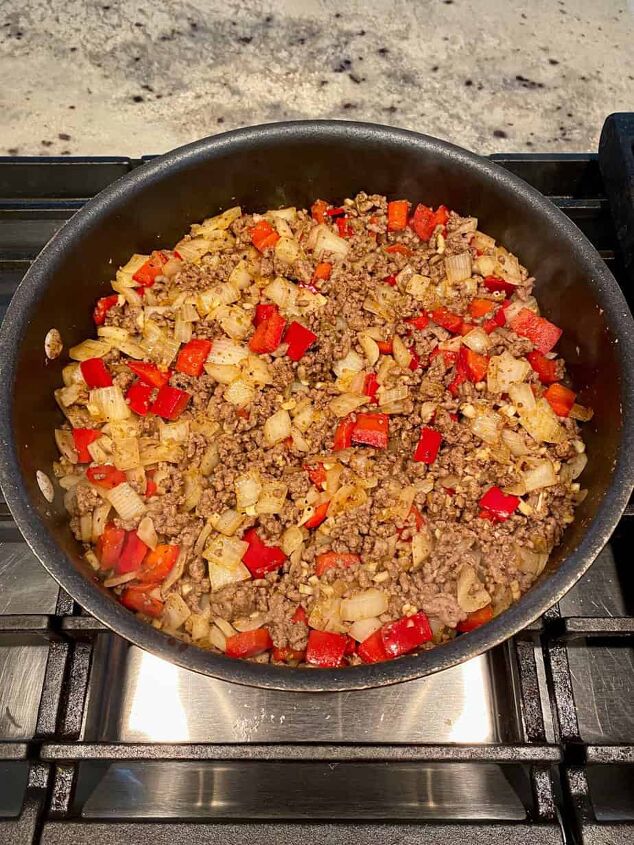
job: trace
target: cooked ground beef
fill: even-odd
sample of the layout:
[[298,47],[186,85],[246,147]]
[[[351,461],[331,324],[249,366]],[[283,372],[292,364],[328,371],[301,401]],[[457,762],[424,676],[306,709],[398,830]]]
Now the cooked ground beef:
[[62,455],[55,472],[63,481],[72,528],[96,571],[126,605],[164,630],[202,646],[260,662],[331,666],[369,662],[440,644],[497,616],[532,586],[584,496],[577,479],[586,461],[577,423],[591,415],[565,386],[565,363],[552,352],[561,332],[539,314],[531,277],[513,256],[478,229],[476,219],[362,193],[336,208],[317,200],[310,212],[285,209],[260,215],[232,209],[197,226],[172,250],[134,257],[117,274],[118,299],[103,300],[98,310],[99,339],[74,348],[57,399],[67,419],[55,435]]

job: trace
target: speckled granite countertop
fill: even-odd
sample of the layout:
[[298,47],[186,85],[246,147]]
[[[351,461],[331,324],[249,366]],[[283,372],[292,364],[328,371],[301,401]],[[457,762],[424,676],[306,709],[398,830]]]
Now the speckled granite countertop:
[[595,150],[603,119],[612,111],[634,109],[634,3],[623,0],[347,0],[172,0],[164,5],[137,0],[4,0],[0,8],[0,155],[85,155],[158,153],[199,137],[248,124],[287,119],[332,117],[374,121],[424,131],[481,152],[512,150]]

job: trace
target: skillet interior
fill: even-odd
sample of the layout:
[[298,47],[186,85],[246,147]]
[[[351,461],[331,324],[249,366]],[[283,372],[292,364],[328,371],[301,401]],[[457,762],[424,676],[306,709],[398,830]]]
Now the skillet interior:
[[[352,689],[392,683],[430,673],[466,659],[507,638],[559,599],[586,569],[611,534],[632,489],[633,323],[618,286],[593,248],[563,214],[524,183],[493,164],[435,139],[390,128],[339,122],[302,122],[245,129],[189,145],[154,161],[109,187],[72,219],[42,253],[23,281],[6,316],[0,340],[2,406],[0,449],[0,478],[8,503],[22,532],[49,571],[84,607],[126,638],[187,668],[240,683],[296,690]],[[59,328],[67,348],[95,331],[90,316],[95,298],[109,291],[108,282],[131,254],[173,244],[192,223],[236,203],[251,211],[288,205],[309,206],[316,196],[336,200],[363,190],[448,206],[480,218],[480,226],[516,254],[537,278],[536,293],[545,314],[565,330],[560,347],[582,402],[595,408],[595,419],[583,429],[591,460],[582,480],[590,492],[541,579],[518,604],[482,629],[434,651],[376,666],[323,671],[285,669],[230,660],[174,640],[142,623],[113,600],[79,557],[77,544],[68,530],[59,491],[52,506],[44,501],[35,482],[36,469],[48,471],[57,454],[51,432],[61,417],[52,397],[66,359],[46,363],[42,339],[51,327]]]

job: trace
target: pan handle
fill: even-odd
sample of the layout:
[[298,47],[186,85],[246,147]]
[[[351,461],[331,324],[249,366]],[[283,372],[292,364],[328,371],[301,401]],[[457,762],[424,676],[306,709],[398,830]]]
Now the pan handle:
[[603,126],[599,146],[599,165],[626,268],[630,281],[634,283],[634,113],[614,113],[607,118]]

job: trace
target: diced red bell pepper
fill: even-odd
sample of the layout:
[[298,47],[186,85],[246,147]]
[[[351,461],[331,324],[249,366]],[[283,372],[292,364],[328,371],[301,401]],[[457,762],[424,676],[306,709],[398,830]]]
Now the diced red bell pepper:
[[330,502],[329,500],[321,504],[316,508],[314,513],[304,525],[308,529],[316,528],[323,523],[326,518]]
[[260,252],[264,252],[268,248],[275,246],[280,236],[268,221],[260,219],[250,231],[250,235],[252,243]]
[[326,215],[333,218],[343,215],[346,211],[344,207],[334,207],[326,210]]
[[425,426],[421,430],[420,438],[413,456],[414,461],[432,464],[436,459],[442,440],[442,435],[436,430],[430,427]]
[[463,318],[447,309],[447,308],[443,306],[434,310],[431,314],[431,318],[440,326],[444,328],[452,334],[459,334],[463,323]]
[[94,323],[98,326],[103,325],[105,321],[107,312],[118,303],[118,293],[110,296],[99,298],[97,301],[93,311],[93,317]]
[[552,383],[545,392],[544,396],[557,415],[563,417],[568,417],[576,399],[576,393],[564,386],[558,383]]
[[264,628],[260,628],[255,630],[238,633],[228,638],[226,642],[226,652],[227,656],[235,658],[247,658],[255,656],[271,649],[273,645],[268,629]]
[[377,394],[379,386],[377,375],[373,372],[366,374],[364,384],[364,395],[369,396],[374,403],[378,402]]
[[417,370],[420,366],[420,361],[415,351],[415,347],[413,345],[409,347],[409,351],[411,356],[410,361],[408,367],[411,371]]
[[272,659],[277,662],[288,663],[301,662],[305,660],[306,651],[293,649],[287,646],[285,647],[274,647],[272,651]]
[[79,463],[89,463],[93,460],[87,447],[93,442],[101,437],[101,432],[94,429],[89,429],[77,428],[72,430],[74,444],[78,457]]
[[135,531],[127,531],[123,547],[119,560],[115,566],[115,570],[117,574],[124,574],[139,569],[148,551],[148,546],[140,539]]
[[368,445],[377,448],[387,448],[389,437],[389,418],[387,414],[377,413],[359,413],[352,429],[351,438],[353,443]]
[[415,614],[385,625],[380,629],[384,648],[389,657],[397,657],[412,651],[432,639],[433,634],[427,617],[424,612],[420,611]]
[[469,314],[475,319],[483,317],[493,311],[496,306],[495,302],[487,299],[480,298],[476,298],[469,304]]
[[381,629],[380,628],[358,645],[357,653],[364,663],[370,664],[385,661],[390,659],[385,649],[383,642]]
[[141,570],[138,576],[138,580],[143,583],[160,583],[165,579],[172,569],[180,553],[180,547],[177,545],[159,544],[154,549],[149,551],[142,564]]
[[551,359],[547,358],[537,350],[533,350],[526,356],[533,370],[537,373],[542,384],[554,384],[557,380],[557,363],[556,359]]
[[506,322],[506,318],[505,309],[506,305],[511,303],[506,302],[500,305],[494,313],[493,316],[483,322],[482,327],[489,335],[498,328],[504,326]]
[[90,466],[86,471],[86,476],[91,483],[103,489],[111,489],[126,481],[125,473],[117,469],[113,465]]
[[276,546],[267,546],[258,535],[255,528],[251,528],[245,532],[242,539],[250,545],[244,554],[242,560],[254,578],[263,578],[267,573],[278,570],[287,558],[281,548]]
[[354,419],[347,417],[341,420],[340,420],[335,431],[333,445],[333,451],[339,451],[348,448],[352,445],[352,434],[355,424]]
[[317,630],[310,630],[306,652],[306,662],[312,665],[324,668],[333,668],[342,666],[347,645],[347,637],[341,634]]
[[321,489],[326,480],[326,471],[322,463],[316,463],[316,464],[305,466],[311,482]]
[[409,318],[405,320],[406,323],[411,325],[418,330],[422,330],[426,328],[430,321],[429,315],[422,313],[414,317]]
[[270,318],[271,314],[277,313],[277,306],[274,304],[265,303],[256,305],[253,323],[256,327]]
[[502,490],[496,486],[492,486],[481,498],[479,502],[480,507],[491,515],[495,521],[506,521],[515,511],[520,503],[520,499],[516,496],[509,494],[504,494]]
[[306,611],[302,605],[298,605],[295,610],[290,619],[291,624],[303,624],[308,625],[308,616]]
[[332,551],[327,551],[316,556],[315,563],[315,574],[320,577],[327,571],[334,568],[346,568],[360,563],[361,559],[358,554],[350,553],[343,553]]
[[320,224],[324,224],[326,221],[326,214],[328,207],[328,202],[319,199],[315,201],[311,207],[311,215],[314,221]]
[[519,335],[528,338],[533,344],[537,350],[545,354],[551,351],[558,341],[563,333],[561,329],[546,319],[537,315],[527,308],[523,308],[519,312],[511,321],[509,326]]
[[310,347],[317,339],[317,335],[299,323],[300,322],[292,321],[289,326],[284,337],[284,342],[288,344],[287,356],[294,361],[299,361]]
[[154,388],[137,380],[130,386],[125,395],[125,399],[128,405],[133,412],[141,416],[147,415],[151,404],[151,398]]
[[299,623],[306,624],[308,619],[306,611],[302,605],[298,605],[291,619],[291,623],[295,624]]
[[395,275],[391,274],[385,277],[384,276],[383,282],[388,285],[392,287],[396,287],[397,283],[397,280]]
[[430,363],[438,356],[442,356],[446,368],[452,366],[456,363],[458,356],[458,352],[451,350],[444,350],[436,346],[429,355]]
[[152,618],[160,618],[164,609],[164,603],[148,595],[148,587],[141,588],[137,587],[127,587],[121,596],[121,604],[130,610],[141,613]]
[[265,354],[274,352],[282,341],[286,322],[275,306],[275,310],[270,313],[267,318],[258,325],[249,341],[249,349],[256,354]]
[[410,227],[414,230],[421,240],[428,241],[431,237],[438,225],[445,226],[448,219],[448,211],[446,207],[442,205],[434,212],[432,209],[420,203],[416,208],[412,217],[409,222]]
[[152,413],[172,421],[178,418],[187,406],[191,398],[191,394],[166,384],[159,391],[150,409]]
[[313,275],[312,279],[313,283],[320,281],[324,281],[329,279],[332,271],[332,264],[328,262],[321,262],[316,265]]
[[388,231],[400,231],[405,229],[407,225],[408,213],[410,205],[409,201],[405,200],[388,201],[387,210],[387,227]]
[[133,279],[139,283],[143,287],[148,287],[153,285],[157,276],[161,274],[163,265],[168,262],[168,257],[159,251],[154,251],[149,258],[133,276]]
[[160,370],[156,364],[140,361],[132,361],[130,360],[126,362],[129,369],[145,384],[159,388],[163,387],[169,380],[172,374],[170,370]]
[[393,340],[377,340],[376,342],[379,349],[380,354],[392,354],[393,350]]
[[514,285],[499,277],[491,275],[484,278],[484,286],[491,292],[503,292],[510,295],[516,291],[517,287]]
[[191,376],[198,377],[202,374],[204,365],[211,350],[212,344],[211,340],[195,338],[186,343],[180,350],[177,357],[176,366],[177,371]]
[[156,482],[151,478],[147,478],[146,480],[145,497],[146,499],[150,498],[156,494],[158,488]]
[[87,386],[91,389],[95,388],[108,387],[113,385],[112,377],[101,358],[92,358],[80,362],[80,369]]
[[474,383],[482,381],[486,376],[489,363],[489,358],[474,351],[465,346],[461,346],[458,356],[457,365],[458,372],[466,376],[468,380]]
[[424,517],[416,506],[412,504],[408,515],[413,516],[415,524],[416,529],[419,530],[425,525],[426,521]]
[[384,248],[384,252],[388,254],[400,254],[406,256],[412,256],[412,250],[404,244],[400,243],[396,243],[388,245]]
[[458,395],[460,386],[466,382],[467,378],[465,374],[460,372],[457,372],[454,378],[448,386],[447,388],[453,397]]
[[475,328],[476,328],[475,324],[468,322],[463,320],[461,327],[459,332],[461,336],[465,336]]
[[96,547],[96,554],[100,564],[100,569],[107,570],[113,569],[119,560],[125,539],[126,533],[124,529],[116,527],[113,523],[107,523],[102,534],[98,539]]
[[344,216],[340,217],[337,217],[335,221],[337,226],[339,236],[343,238],[350,238],[353,234],[353,230],[348,218]]
[[492,605],[490,604],[482,608],[468,614],[466,618],[458,623],[457,628],[458,632],[463,633],[471,631],[489,622],[493,617]]

